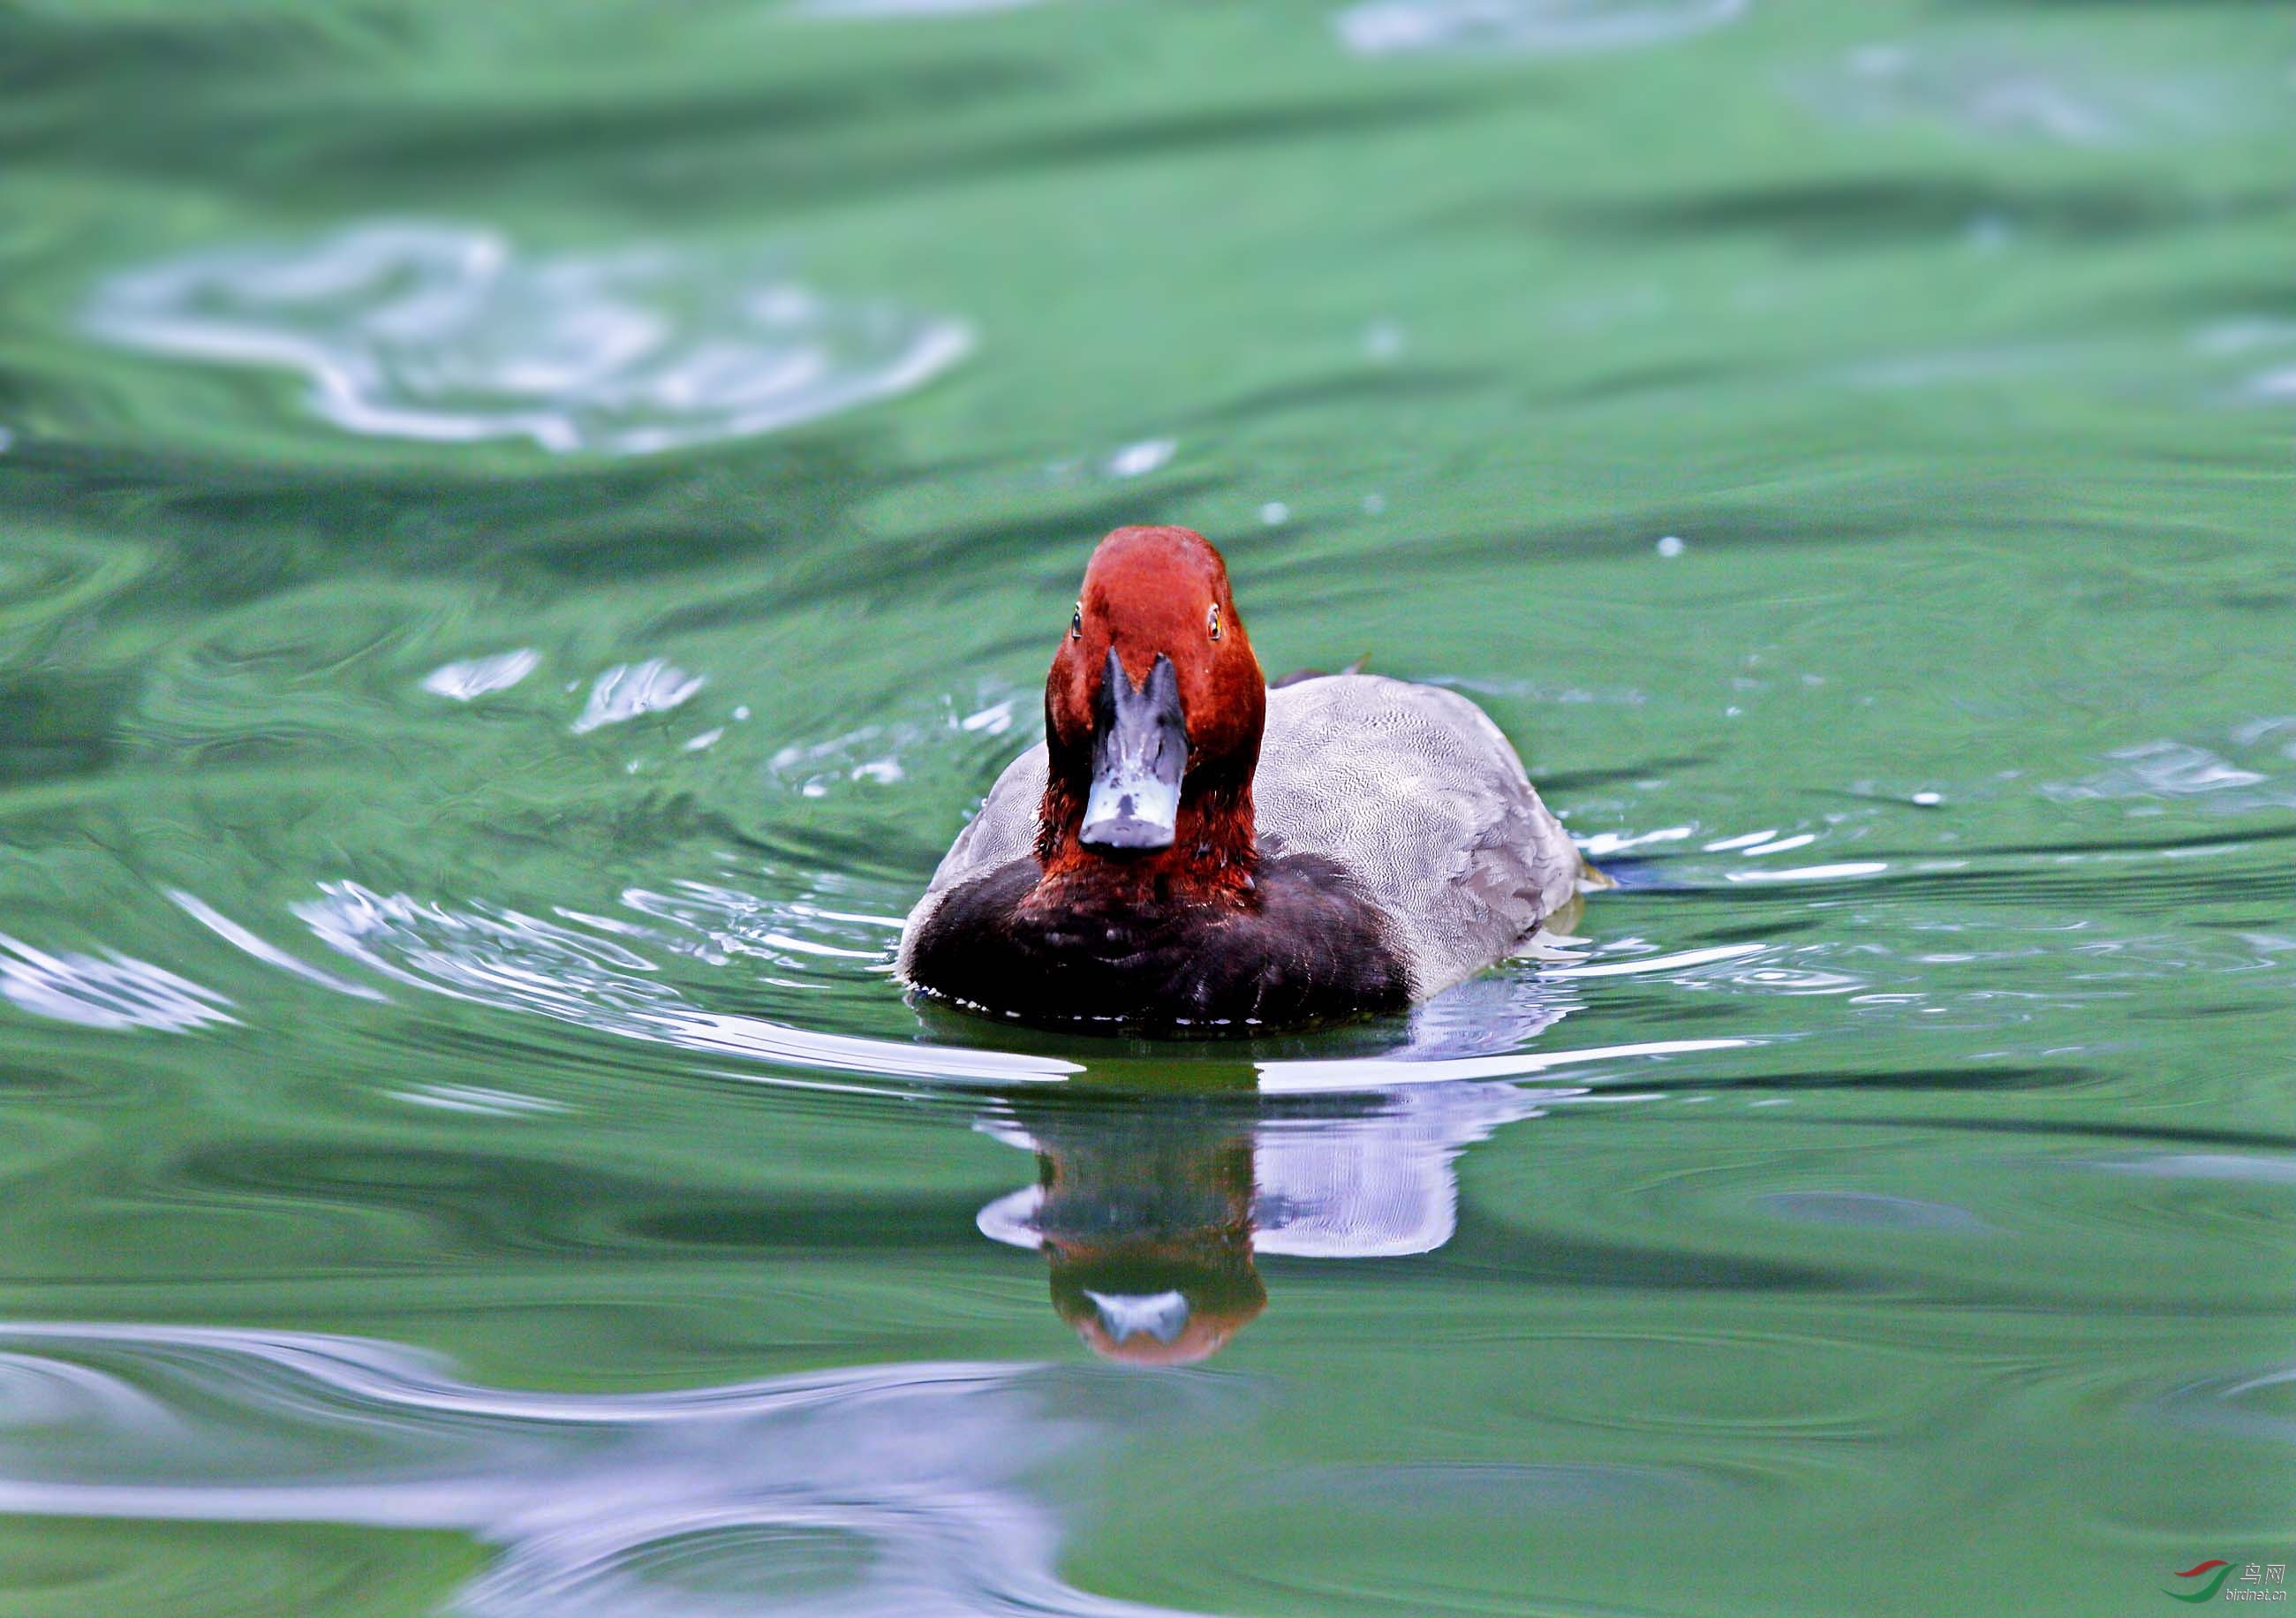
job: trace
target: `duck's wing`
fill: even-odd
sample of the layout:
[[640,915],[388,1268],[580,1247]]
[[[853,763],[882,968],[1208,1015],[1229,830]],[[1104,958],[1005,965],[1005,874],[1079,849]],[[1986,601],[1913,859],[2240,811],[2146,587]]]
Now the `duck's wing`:
[[993,784],[978,815],[962,830],[937,868],[929,886],[906,918],[897,960],[898,970],[906,978],[917,934],[950,890],[1033,853],[1038,813],[1048,774],[1046,747],[1040,742],[1010,762]]
[[1337,674],[1272,691],[1253,797],[1262,855],[1313,854],[1334,861],[1394,923],[1417,997],[1431,995],[1515,952],[1543,920],[1571,899],[1582,867],[1575,845],[1534,791],[1511,743],[1474,702],[1447,690],[1373,676]]

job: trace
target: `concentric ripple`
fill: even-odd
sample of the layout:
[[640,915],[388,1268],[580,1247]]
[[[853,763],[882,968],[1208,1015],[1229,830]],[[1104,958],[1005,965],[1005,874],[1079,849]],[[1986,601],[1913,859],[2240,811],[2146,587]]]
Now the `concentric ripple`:
[[322,419],[354,433],[444,443],[522,438],[550,452],[638,455],[772,431],[914,389],[968,353],[972,339],[964,324],[882,305],[824,298],[767,264],[707,261],[656,248],[607,254],[522,253],[496,232],[440,223],[370,223],[299,248],[257,245],[224,247],[109,276],[85,309],[86,328],[106,341],[171,357],[299,371],[309,378],[308,407]]

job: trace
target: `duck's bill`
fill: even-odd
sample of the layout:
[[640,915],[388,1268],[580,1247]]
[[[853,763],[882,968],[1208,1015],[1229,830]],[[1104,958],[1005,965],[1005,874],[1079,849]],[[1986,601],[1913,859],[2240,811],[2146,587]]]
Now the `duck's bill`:
[[1179,795],[1178,783],[1128,772],[1095,774],[1078,838],[1086,847],[1107,851],[1150,851],[1170,847],[1175,841]]
[[1188,747],[1176,672],[1168,658],[1159,655],[1144,686],[1134,687],[1111,647],[1095,698],[1094,771],[1078,840],[1086,847],[1104,851],[1140,852],[1165,849],[1173,844]]

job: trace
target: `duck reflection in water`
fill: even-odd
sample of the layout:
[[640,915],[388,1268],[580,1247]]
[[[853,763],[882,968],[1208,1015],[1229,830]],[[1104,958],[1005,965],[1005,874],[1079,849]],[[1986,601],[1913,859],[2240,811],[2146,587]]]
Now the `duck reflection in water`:
[[[1098,1355],[1142,1365],[1185,1365],[1215,1354],[1267,1307],[1259,1254],[1330,1260],[1399,1258],[1439,1249],[1456,1230],[1456,1155],[1503,1124],[1534,1116],[1576,1091],[1528,1088],[1503,1082],[1405,1082],[1331,1096],[1269,1096],[1258,1092],[1254,1067],[1194,1064],[1188,1094],[1022,1094],[984,1114],[978,1128],[1037,1157],[1037,1182],[989,1203],[977,1218],[985,1236],[1046,1255],[1053,1308]],[[1432,1003],[1413,1020],[1410,1042],[1380,1060],[1398,1064],[1481,1052],[1495,1039],[1521,1040],[1559,1019],[1564,1008],[1553,995],[1526,1000],[1519,986],[1488,979]]]
[[980,1228],[996,1239],[1041,1248],[1050,1262],[1053,1306],[1095,1351],[1110,1358],[1147,1364],[1185,1364],[1213,1354],[1264,1309],[1267,1296],[1254,1263],[1255,1187],[1251,1119],[1218,1097],[1186,1097],[1167,1105],[1024,1105],[985,1125],[998,1138],[1037,1152],[1038,1182],[981,1211]]

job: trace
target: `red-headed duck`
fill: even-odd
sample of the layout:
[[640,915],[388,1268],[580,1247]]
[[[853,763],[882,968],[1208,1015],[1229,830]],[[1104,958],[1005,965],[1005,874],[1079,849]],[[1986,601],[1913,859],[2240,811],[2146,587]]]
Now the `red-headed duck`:
[[1513,954],[1594,875],[1529,783],[1512,745],[1472,701],[1445,689],[1360,674],[1306,677],[1268,688],[1234,604],[1222,556],[1201,534],[1180,527],[1125,527],[1111,532],[1095,551],[1046,685],[1046,739],[1003,771],[978,816],[957,837],[905,925],[897,970],[914,987],[977,1008],[1037,1022],[1248,1031],[1402,1008]]

